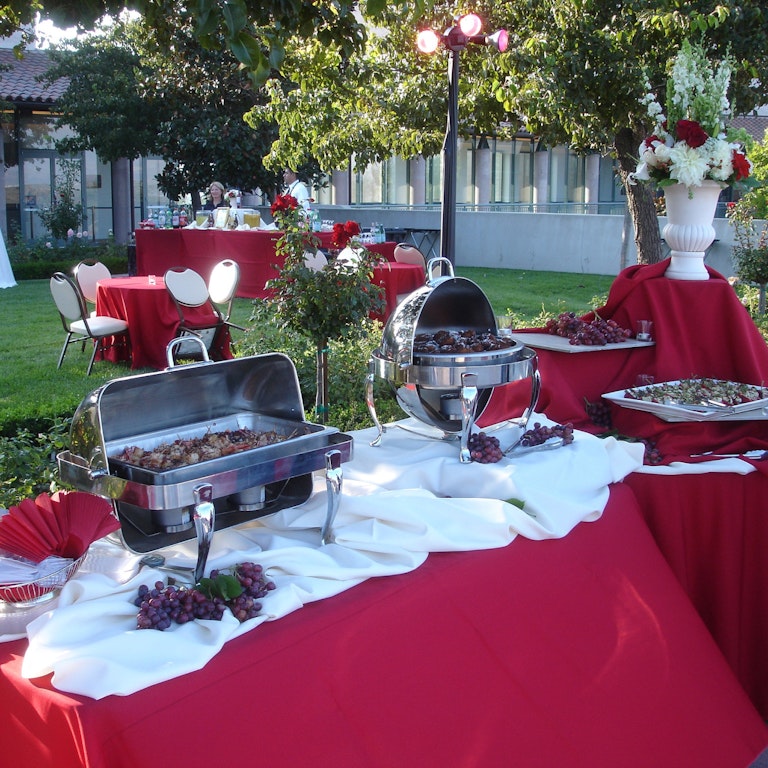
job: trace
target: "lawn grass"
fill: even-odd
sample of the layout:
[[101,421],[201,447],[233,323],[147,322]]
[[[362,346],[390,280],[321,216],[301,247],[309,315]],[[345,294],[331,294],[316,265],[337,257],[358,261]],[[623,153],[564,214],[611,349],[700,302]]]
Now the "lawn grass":
[[[86,395],[111,379],[147,371],[131,371],[127,364],[96,362],[90,377],[85,376],[90,349],[83,353],[78,345],[70,346],[61,369],[57,370],[56,365],[64,337],[64,331],[51,297],[47,280],[24,280],[14,288],[0,289],[0,435],[13,436],[21,425],[44,430],[53,420],[70,417]],[[535,325],[544,312],[555,314],[566,309],[582,313],[594,307],[594,297],[605,297],[613,278],[608,276],[498,269],[458,268],[456,274],[474,281],[483,289],[497,315],[505,315],[512,312],[520,325]],[[253,304],[251,299],[236,299],[232,319],[237,324],[248,325]]]

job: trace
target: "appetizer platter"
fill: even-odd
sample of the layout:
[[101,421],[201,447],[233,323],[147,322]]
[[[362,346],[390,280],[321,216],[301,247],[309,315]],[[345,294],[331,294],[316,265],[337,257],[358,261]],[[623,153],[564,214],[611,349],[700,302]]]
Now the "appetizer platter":
[[692,421],[731,421],[768,419],[768,388],[761,385],[741,383],[711,378],[690,378],[619,390],[601,395],[605,399],[621,407],[651,413],[661,419],[669,422]]

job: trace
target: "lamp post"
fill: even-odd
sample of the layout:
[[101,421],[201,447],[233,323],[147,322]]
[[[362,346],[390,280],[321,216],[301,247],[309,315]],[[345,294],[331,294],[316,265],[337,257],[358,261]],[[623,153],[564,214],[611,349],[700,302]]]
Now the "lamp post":
[[476,14],[468,14],[459,18],[456,24],[447,30],[441,35],[430,29],[421,30],[417,37],[417,47],[424,53],[430,54],[435,52],[441,44],[449,51],[448,74],[448,107],[446,132],[442,152],[443,188],[441,230],[441,255],[455,265],[455,226],[458,124],[459,64],[460,54],[469,44],[492,45],[500,52],[507,50],[508,36],[506,30],[500,30],[491,35],[481,35],[482,21]]

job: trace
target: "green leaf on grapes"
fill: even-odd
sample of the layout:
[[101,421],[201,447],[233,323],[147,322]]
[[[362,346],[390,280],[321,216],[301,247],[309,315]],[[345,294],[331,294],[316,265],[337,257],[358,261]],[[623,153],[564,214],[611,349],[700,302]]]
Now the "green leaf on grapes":
[[195,587],[209,598],[220,597],[226,601],[238,597],[243,591],[243,587],[235,576],[228,574],[219,573],[214,579],[206,577],[202,578]]

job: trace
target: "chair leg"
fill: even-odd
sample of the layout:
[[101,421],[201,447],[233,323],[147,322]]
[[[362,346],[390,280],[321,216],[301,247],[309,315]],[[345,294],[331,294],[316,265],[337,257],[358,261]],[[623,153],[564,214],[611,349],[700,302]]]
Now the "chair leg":
[[58,360],[57,369],[60,369],[72,336],[72,332],[69,332],[66,337]]
[[98,339],[98,341],[94,341],[93,347],[93,351],[91,356],[87,370],[87,376],[90,376],[96,355],[102,344],[102,339]]

